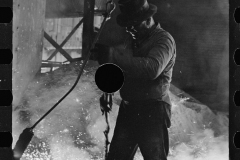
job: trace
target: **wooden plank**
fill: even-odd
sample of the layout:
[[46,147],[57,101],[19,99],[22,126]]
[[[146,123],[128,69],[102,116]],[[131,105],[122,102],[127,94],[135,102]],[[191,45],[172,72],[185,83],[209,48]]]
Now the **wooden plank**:
[[[79,22],[73,29],[65,39],[60,45],[61,49],[71,37],[76,31],[82,23],[83,21],[83,20],[82,18]],[[51,60],[58,52],[58,50],[55,50],[52,54],[47,60]]]
[[72,59],[70,55],[63,49],[62,48],[62,47],[57,44],[46,32],[44,32],[44,36],[56,49],[57,50],[69,61],[71,62]]
[[46,68],[57,67],[61,67],[62,65],[63,64],[58,64],[52,63],[54,64],[50,63],[49,64],[47,63],[42,63],[41,69],[42,68]]
[[[83,17],[84,11],[84,0],[47,0],[46,3],[46,18],[64,18]],[[97,10],[95,10],[95,14],[100,15],[105,12],[106,6],[106,2],[109,0],[95,0],[95,2]]]

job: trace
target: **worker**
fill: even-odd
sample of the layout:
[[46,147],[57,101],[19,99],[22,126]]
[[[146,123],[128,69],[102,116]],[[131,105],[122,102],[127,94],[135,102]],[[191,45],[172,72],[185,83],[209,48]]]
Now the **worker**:
[[125,28],[129,35],[120,46],[107,46],[103,44],[96,44],[96,47],[92,50],[93,54],[92,59],[98,60],[99,64],[110,63],[116,64],[123,70],[125,78],[124,84],[120,90],[120,95],[122,99],[119,109],[118,115],[114,132],[111,142],[107,160],[126,160],[133,159],[138,146],[145,160],[166,160],[169,152],[169,138],[168,129],[171,125],[171,103],[169,93],[170,83],[172,79],[172,74],[176,56],[176,45],[172,36],[162,28],[160,24],[153,19],[153,15],[157,12],[157,6],[151,4],[146,0],[119,0],[118,3],[121,13],[116,18],[117,24]]

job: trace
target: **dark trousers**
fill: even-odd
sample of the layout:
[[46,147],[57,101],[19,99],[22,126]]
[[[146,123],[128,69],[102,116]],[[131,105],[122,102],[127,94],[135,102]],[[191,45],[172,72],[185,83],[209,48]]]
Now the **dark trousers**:
[[115,129],[113,137],[111,142],[107,160],[132,160],[136,152],[138,147],[139,147],[142,154],[145,160],[167,160],[167,156],[169,151],[169,144],[168,129],[166,129],[170,127],[170,119],[165,109],[170,109],[170,107],[167,103],[159,101],[150,103],[142,104],[135,105],[127,104],[122,101],[120,106]]

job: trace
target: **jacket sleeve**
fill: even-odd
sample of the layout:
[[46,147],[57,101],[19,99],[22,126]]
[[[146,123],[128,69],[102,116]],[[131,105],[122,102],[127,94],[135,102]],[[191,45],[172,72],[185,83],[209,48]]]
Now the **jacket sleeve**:
[[128,77],[145,79],[150,80],[152,80],[158,77],[162,72],[167,65],[171,58],[174,52],[174,45],[172,41],[168,37],[166,38],[162,38],[156,42],[154,42],[155,44],[149,52],[146,57],[133,57],[132,54],[127,54],[121,53],[125,51],[123,50],[117,50],[112,56],[113,62],[123,69]]

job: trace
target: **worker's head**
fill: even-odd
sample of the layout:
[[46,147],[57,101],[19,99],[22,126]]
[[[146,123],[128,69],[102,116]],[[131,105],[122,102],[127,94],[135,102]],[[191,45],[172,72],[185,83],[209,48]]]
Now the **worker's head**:
[[135,25],[126,27],[126,32],[129,32],[132,36],[134,38],[140,38],[145,36],[150,30],[155,23],[153,19],[153,17],[150,17],[140,23]]
[[157,6],[154,5],[147,2],[147,0],[119,0],[119,2],[118,2],[121,13],[117,16],[116,20],[119,26],[127,28],[126,29],[126,31],[135,36],[138,35],[144,34],[154,23],[154,21],[152,17],[157,11]]
[[157,6],[154,5],[147,2],[147,0],[119,0],[118,2],[121,13],[117,16],[116,20],[119,26],[120,25],[122,27],[126,27],[135,26],[140,24],[144,21],[145,21],[154,15],[157,11]]

